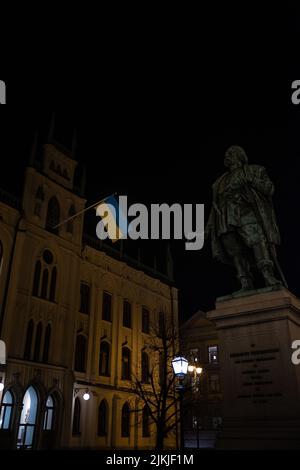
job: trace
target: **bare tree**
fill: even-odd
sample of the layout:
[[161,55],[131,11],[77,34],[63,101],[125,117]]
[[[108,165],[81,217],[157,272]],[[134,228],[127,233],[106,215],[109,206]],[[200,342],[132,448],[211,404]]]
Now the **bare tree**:
[[133,379],[133,390],[139,398],[140,406],[133,412],[140,413],[146,405],[150,418],[154,425],[156,430],[156,449],[160,450],[164,449],[164,442],[166,437],[177,429],[180,418],[179,402],[177,394],[175,390],[175,377],[172,368],[172,360],[178,347],[178,338],[173,325],[167,322],[165,315],[160,314],[159,323],[150,329],[149,343],[145,344],[143,351],[144,358],[149,357],[149,362],[142,358],[141,362],[136,374]]

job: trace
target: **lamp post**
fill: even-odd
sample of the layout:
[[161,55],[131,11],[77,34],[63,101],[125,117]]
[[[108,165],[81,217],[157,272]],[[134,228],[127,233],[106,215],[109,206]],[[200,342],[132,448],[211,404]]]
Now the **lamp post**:
[[188,371],[188,361],[184,357],[180,356],[176,356],[172,361],[172,365],[174,374],[179,380],[179,385],[175,388],[179,394],[180,404],[180,449],[184,449],[185,445],[184,438],[184,427],[183,404],[183,397],[185,389],[184,383],[183,383]]

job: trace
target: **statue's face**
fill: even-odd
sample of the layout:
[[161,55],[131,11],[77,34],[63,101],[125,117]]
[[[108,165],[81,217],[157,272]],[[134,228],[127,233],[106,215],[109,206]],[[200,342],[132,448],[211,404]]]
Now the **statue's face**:
[[238,153],[230,149],[226,152],[224,162],[225,167],[231,168],[232,167],[238,167],[242,166],[241,161],[239,157]]

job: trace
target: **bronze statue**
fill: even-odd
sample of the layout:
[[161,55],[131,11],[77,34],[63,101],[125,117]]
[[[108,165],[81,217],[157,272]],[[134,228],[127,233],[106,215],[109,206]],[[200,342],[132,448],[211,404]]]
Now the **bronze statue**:
[[[252,268],[256,267],[262,273],[266,286],[279,286],[283,284],[287,287],[286,282],[280,268],[276,255],[276,246],[280,244],[280,235],[276,220],[272,199],[274,191],[274,186],[264,167],[256,165],[249,165],[247,156],[244,150],[238,146],[232,146],[226,151],[224,164],[229,170],[213,184],[213,204],[205,234],[207,239],[210,235],[211,240],[213,257],[221,262],[234,265],[241,285],[241,291],[254,290]],[[280,274],[282,282],[277,279],[274,272],[275,266]]]

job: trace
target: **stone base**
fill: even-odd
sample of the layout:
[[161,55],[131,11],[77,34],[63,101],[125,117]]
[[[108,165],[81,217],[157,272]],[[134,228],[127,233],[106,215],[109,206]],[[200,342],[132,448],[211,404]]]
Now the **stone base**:
[[249,293],[247,296],[229,297],[218,299],[215,310],[208,313],[208,318],[215,323],[219,336],[222,390],[224,399],[224,420],[223,429],[217,440],[217,448],[226,449],[300,449],[300,366],[293,365],[291,359],[293,351],[291,347],[294,340],[300,340],[300,301],[285,288],[273,291],[263,290]]

